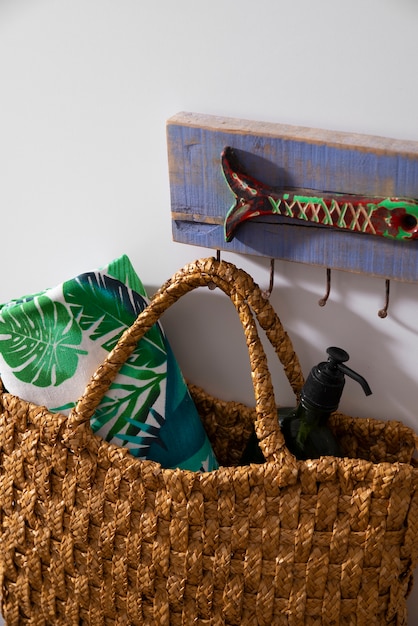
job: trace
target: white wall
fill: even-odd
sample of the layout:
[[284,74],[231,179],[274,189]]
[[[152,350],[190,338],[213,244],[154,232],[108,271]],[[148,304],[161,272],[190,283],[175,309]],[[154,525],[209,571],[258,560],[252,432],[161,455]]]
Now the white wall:
[[[155,2],[135,0],[0,0],[0,260],[2,267],[0,302],[52,285],[85,270],[92,269],[125,252],[131,258],[150,293],[183,264],[212,251],[172,243],[165,129],[166,118],[181,110],[418,140],[416,61],[418,8],[417,0],[283,1],[184,0]],[[323,357],[326,346],[336,344],[351,352],[350,365],[366,377],[375,394],[366,399],[357,385],[348,380],[341,408],[349,414],[400,419],[418,430],[416,399],[418,343],[417,325],[418,285],[392,282],[389,317],[382,321],[376,313],[384,304],[384,280],[334,271],[330,301],[322,310],[317,303],[325,289],[325,269],[278,263],[272,300],[293,339],[305,372]],[[245,348],[232,311],[216,292],[193,294],[166,315],[165,326],[186,375],[220,396],[252,402]],[[261,284],[267,286],[269,261],[229,254],[223,256],[250,271]],[[294,401],[277,367],[273,366],[279,404]],[[418,590],[410,598],[410,625],[418,620]]]

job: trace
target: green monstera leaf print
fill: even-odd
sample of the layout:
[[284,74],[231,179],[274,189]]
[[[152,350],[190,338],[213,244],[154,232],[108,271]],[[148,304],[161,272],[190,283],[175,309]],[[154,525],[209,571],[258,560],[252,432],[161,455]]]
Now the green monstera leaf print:
[[82,334],[78,324],[64,305],[51,299],[44,295],[40,295],[9,308],[2,309],[0,317],[0,349],[7,363],[19,380],[41,387],[57,386],[74,375],[77,368],[79,355],[87,353],[79,347],[82,339]]
[[[128,418],[134,415],[137,422],[144,423],[148,416],[150,409],[159,397],[167,375],[167,357],[162,330],[158,325],[154,325],[141,340],[137,348],[120,370],[118,378],[113,384],[97,409],[91,423],[94,431],[101,430],[108,425],[108,429],[105,438],[110,441],[115,434],[126,427]],[[101,346],[107,351],[111,350],[124,330],[131,326],[138,315],[147,305],[145,297],[132,290],[116,278],[96,272],[89,272],[63,284],[64,297],[83,332],[87,332],[90,340],[99,341]],[[132,434],[132,427],[128,426],[128,432]]]

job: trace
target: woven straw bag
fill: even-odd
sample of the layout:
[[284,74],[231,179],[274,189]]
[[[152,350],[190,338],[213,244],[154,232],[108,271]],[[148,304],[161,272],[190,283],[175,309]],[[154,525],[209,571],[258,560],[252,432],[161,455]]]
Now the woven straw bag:
[[[5,393],[1,394],[0,437],[0,568],[3,614],[8,625],[58,626],[63,625],[235,625],[406,625],[406,600],[417,561],[418,473],[412,460],[416,439],[412,430],[399,423],[334,415],[331,423],[348,457],[298,461],[287,451],[278,423],[271,379],[257,328],[262,327],[273,346],[297,395],[303,383],[299,362],[275,312],[248,275],[231,264],[205,258],[185,267],[162,287],[94,375],[69,418]],[[171,304],[195,287],[214,284],[229,296],[238,311],[248,345],[256,407],[217,400],[194,386],[191,390],[219,460],[224,466],[210,473],[163,469],[155,462],[137,460],[126,450],[107,443],[92,433],[88,422],[106,389],[141,337]],[[266,462],[262,465],[237,466],[253,421]]]

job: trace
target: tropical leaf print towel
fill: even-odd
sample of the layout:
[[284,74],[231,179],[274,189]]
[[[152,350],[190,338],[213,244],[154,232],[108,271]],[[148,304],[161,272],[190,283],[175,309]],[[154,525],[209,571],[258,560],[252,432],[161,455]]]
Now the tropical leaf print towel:
[[[124,255],[102,269],[88,272],[43,292],[11,301],[0,308],[0,374],[6,390],[24,399],[46,407],[51,411],[67,414],[81,395],[91,376],[124,331],[147,305],[147,294],[128,257]],[[143,338],[134,352],[124,365],[97,409],[91,421],[92,430],[108,441],[128,447],[133,455],[159,462],[163,467],[210,471],[218,466],[209,442],[176,360],[160,324],[156,324]]]

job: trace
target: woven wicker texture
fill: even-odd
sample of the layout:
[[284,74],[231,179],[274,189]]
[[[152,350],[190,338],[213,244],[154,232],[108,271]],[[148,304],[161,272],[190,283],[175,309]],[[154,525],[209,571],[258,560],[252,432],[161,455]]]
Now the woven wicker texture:
[[[348,456],[299,462],[287,451],[278,424],[273,390],[265,352],[257,334],[260,326],[272,343],[296,395],[303,383],[299,362],[275,312],[248,275],[227,262],[204,259],[188,265],[162,287],[95,374],[69,418],[3,392],[0,397],[0,570],[3,612],[7,625],[195,625],[199,626],[280,625],[407,625],[406,601],[418,555],[418,472],[412,460],[417,440],[412,430],[399,423],[334,415],[331,422]],[[256,408],[212,398],[200,388],[190,388],[218,458],[224,466],[210,474],[162,469],[158,464],[133,458],[127,450],[105,443],[92,433],[88,423],[102,395],[140,338],[175,301],[194,288],[214,284],[226,292],[238,312],[248,346]],[[253,421],[267,462],[245,468],[237,465]]]

